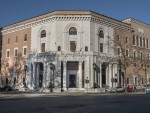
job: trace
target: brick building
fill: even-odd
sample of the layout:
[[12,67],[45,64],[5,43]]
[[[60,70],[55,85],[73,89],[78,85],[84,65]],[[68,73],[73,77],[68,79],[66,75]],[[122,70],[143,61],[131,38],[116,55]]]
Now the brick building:
[[[33,18],[4,27],[2,31],[2,62],[1,70],[2,76],[2,81],[4,85],[9,85],[22,91],[25,87],[31,90],[36,89],[40,91],[47,91],[51,87],[55,91],[86,91],[87,89],[92,91],[93,87],[97,87],[103,91],[108,87],[115,87],[119,85],[124,86],[125,83],[130,84],[135,84],[140,85],[145,83],[145,69],[144,71],[136,65],[141,65],[145,66],[145,64],[140,62],[141,61],[138,57],[139,52],[142,52],[141,58],[144,59],[146,53],[148,56],[149,40],[148,33],[149,29],[149,25],[136,21],[138,23],[135,23],[129,19],[122,21],[124,22],[90,11],[55,11],[39,16]],[[136,46],[137,41],[134,43],[136,35],[140,36],[138,40],[142,37],[142,47]],[[138,62],[134,60],[133,55],[137,55]],[[149,68],[146,68],[146,74],[149,74]],[[133,70],[137,70],[140,72],[133,73]],[[147,63],[145,67],[150,67]],[[140,34],[139,31],[143,33],[145,34]],[[120,65],[119,61],[121,61],[121,65]],[[134,52],[136,49],[136,53]]]

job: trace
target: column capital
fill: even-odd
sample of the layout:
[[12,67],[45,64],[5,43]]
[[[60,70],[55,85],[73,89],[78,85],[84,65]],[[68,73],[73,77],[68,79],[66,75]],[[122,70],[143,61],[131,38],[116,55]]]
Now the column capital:
[[79,64],[82,64],[83,62],[83,60],[81,60],[80,59]]
[[31,64],[35,66],[37,64],[35,62],[31,62],[33,63]]
[[65,60],[64,59],[63,64],[66,64],[68,62]]

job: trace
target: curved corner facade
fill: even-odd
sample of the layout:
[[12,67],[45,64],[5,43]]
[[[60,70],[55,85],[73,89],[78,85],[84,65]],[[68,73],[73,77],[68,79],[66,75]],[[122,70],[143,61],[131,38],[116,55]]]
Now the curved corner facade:
[[[128,42],[123,47],[132,53],[128,53],[131,54],[135,53],[132,51],[133,43],[133,29],[130,22],[129,24],[110,18],[103,15],[88,11],[56,11],[44,15],[20,22],[16,24],[5,27],[2,31],[2,64],[1,68],[2,76],[2,83],[5,85],[9,85],[20,90],[24,90],[28,89],[31,90],[48,91],[51,89],[56,92],[65,91],[87,91],[87,89],[92,91],[93,88],[98,88],[104,91],[108,87],[115,87],[119,85],[124,85],[124,80],[123,71],[120,72],[118,63],[118,59],[120,55],[119,48],[115,42],[119,40],[126,41],[128,36]],[[128,79],[135,74],[129,68],[126,79]],[[133,84],[131,78],[127,84]],[[142,83],[142,79],[138,82]]]

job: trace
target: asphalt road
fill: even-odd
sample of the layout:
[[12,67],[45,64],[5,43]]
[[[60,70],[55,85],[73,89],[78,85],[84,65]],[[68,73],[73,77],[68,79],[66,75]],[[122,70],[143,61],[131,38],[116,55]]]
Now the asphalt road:
[[150,95],[101,95],[91,94],[89,95],[46,95],[34,96],[36,95],[30,96],[13,96],[5,97],[5,96],[0,98],[0,113],[150,113]]

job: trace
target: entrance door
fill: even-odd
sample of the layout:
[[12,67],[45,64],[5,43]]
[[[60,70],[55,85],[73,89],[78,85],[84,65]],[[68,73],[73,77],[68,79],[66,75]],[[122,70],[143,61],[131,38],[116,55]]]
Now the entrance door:
[[106,64],[104,62],[102,65],[102,87],[106,87]]
[[76,75],[74,74],[70,74],[69,77],[69,88],[75,88],[76,86]]
[[43,66],[44,68],[43,63],[40,63],[39,78],[39,87],[42,87],[43,85]]

